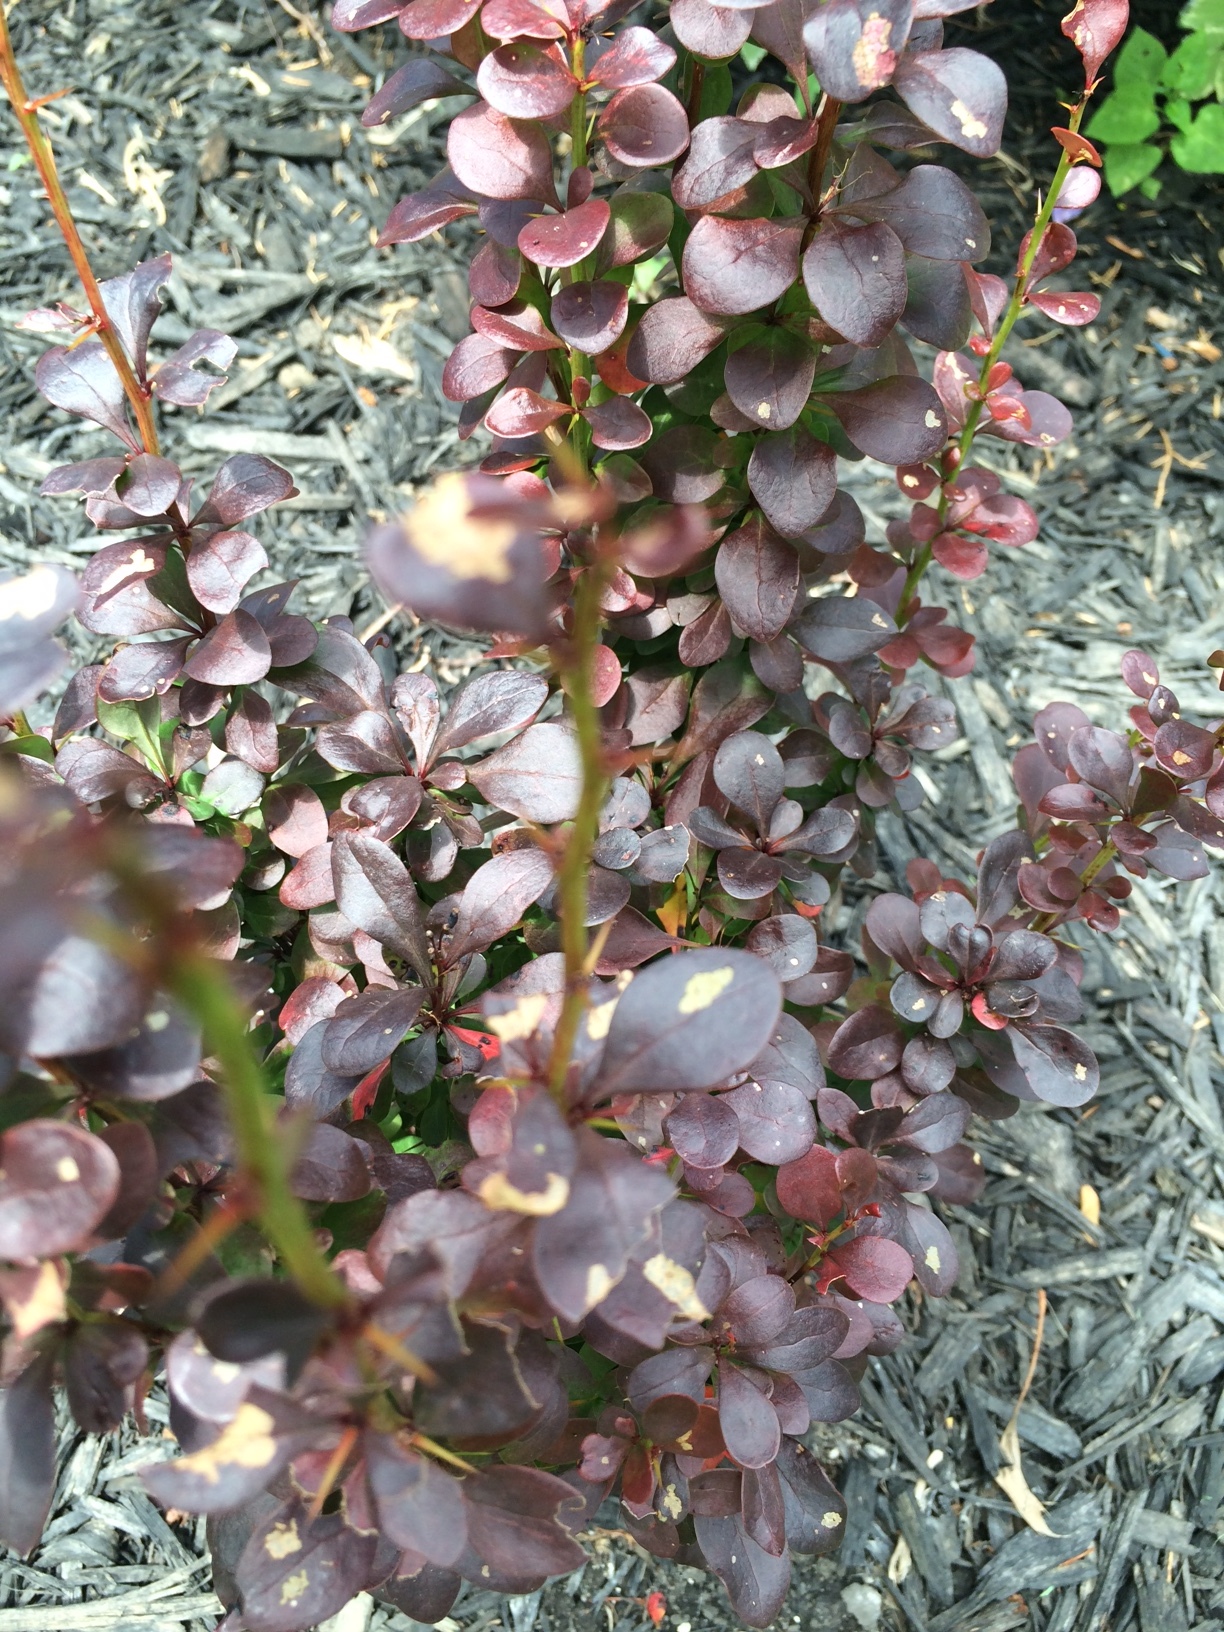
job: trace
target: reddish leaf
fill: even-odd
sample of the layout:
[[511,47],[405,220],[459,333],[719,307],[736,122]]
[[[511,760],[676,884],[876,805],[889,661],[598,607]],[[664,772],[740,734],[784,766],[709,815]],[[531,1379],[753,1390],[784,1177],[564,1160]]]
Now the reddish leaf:
[[624,286],[616,282],[602,279],[594,282],[577,282],[559,289],[553,297],[551,308],[552,323],[557,333],[569,345],[589,356],[597,355],[615,343],[624,331],[628,315],[628,296]]
[[728,392],[734,404],[752,424],[773,430],[785,429],[796,421],[807,403],[815,371],[815,353],[797,337],[780,328],[770,328],[761,339],[750,341],[731,352],[725,365],[724,377]]
[[747,471],[749,487],[771,525],[785,537],[797,538],[820,521],[836,494],[836,459],[832,448],[816,439],[800,424],[788,429],[760,437],[753,448]]
[[926,125],[954,145],[978,157],[992,157],[998,150],[1007,104],[1007,84],[1002,70],[989,58],[970,50],[959,47],[904,54],[897,66],[893,81],[903,100]]
[[627,359],[631,371],[642,380],[660,384],[670,384],[682,380],[722,341],[726,326],[702,311],[687,297],[665,298],[646,309],[629,345]]
[[834,393],[822,399],[841,422],[852,442],[865,454],[893,465],[919,463],[943,448],[948,429],[947,416],[934,389],[917,376],[894,376],[856,390]]
[[1030,292],[1027,296],[1027,302],[1036,307],[1053,320],[1067,326],[1084,326],[1095,321],[1099,315],[1101,306],[1100,296],[1090,293],[1067,293],[1056,290]]
[[556,721],[530,726],[523,734],[485,759],[469,772],[469,778],[489,804],[527,820],[547,824],[570,820],[576,812],[581,777],[577,740],[570,726]]
[[682,272],[686,294],[704,311],[720,315],[735,315],[756,311],[781,296],[796,279],[802,226],[795,222],[756,219],[740,220],[704,215],[693,229],[684,247]]
[[268,566],[268,559],[262,545],[250,534],[240,531],[220,531],[193,545],[186,564],[187,579],[196,598],[201,605],[216,613],[228,613],[237,607],[249,579]]
[[0,1257],[9,1260],[50,1257],[79,1248],[106,1215],[117,1197],[121,1170],[114,1154],[102,1140],[78,1127],[37,1118],[15,1125],[0,1137]]
[[822,317],[841,335],[859,346],[878,346],[896,324],[905,308],[907,287],[904,251],[895,231],[883,222],[860,226],[846,225],[834,217],[827,219],[803,255],[803,276],[806,289]]
[[[747,41],[752,28],[753,14],[746,10],[717,7],[704,0],[673,0],[668,14],[676,37],[687,50],[704,59],[714,61],[733,57]],[[704,127],[698,124],[697,133]]]
[[606,199],[592,198],[585,203],[558,215],[541,215],[523,227],[518,234],[518,245],[525,257],[539,265],[551,268],[570,267],[594,252],[610,220],[610,209]]
[[1092,86],[1104,61],[1116,47],[1125,33],[1129,17],[1129,0],[1078,0],[1072,10],[1062,21],[1062,31],[1075,45],[1084,61],[1086,84]]
[[645,168],[669,163],[685,150],[689,141],[689,125],[683,106],[671,92],[656,84],[634,86],[617,92],[599,118],[598,130],[613,158],[630,167]]
[[562,113],[568,109],[577,91],[577,83],[558,55],[521,40],[501,46],[484,57],[477,72],[477,88],[488,104],[502,114],[514,119],[543,119]]
[[553,193],[552,156],[548,139],[541,126],[532,122],[512,120],[483,103],[478,103],[457,115],[448,128],[447,149],[449,164],[459,182],[487,198],[511,200],[549,198]]
[[653,30],[635,25],[623,30],[597,58],[587,74],[587,82],[614,89],[621,89],[653,82],[667,74],[676,61],[676,53]]
[[753,151],[760,134],[760,126],[732,116],[718,116],[700,122],[693,131],[689,151],[682,166],[674,173],[672,198],[683,210],[696,210],[714,203],[754,178],[759,168]]
[[913,1276],[913,1262],[906,1250],[896,1242],[880,1236],[865,1235],[837,1245],[828,1255],[828,1265],[842,1275],[855,1294],[876,1303],[887,1304],[901,1296]]
[[225,687],[257,681],[266,675],[271,665],[271,649],[267,635],[258,621],[248,612],[238,608],[229,613],[204,637],[183,666],[184,672],[197,681]]
[[723,601],[738,627],[752,638],[766,643],[780,633],[792,613],[800,586],[799,560],[794,548],[778,536],[763,518],[756,518],[723,539],[715,561],[716,581]]
[[598,448],[610,450],[626,450],[645,445],[653,433],[653,426],[648,414],[625,397],[616,397],[604,403],[582,410],[582,416],[591,428],[593,444]]

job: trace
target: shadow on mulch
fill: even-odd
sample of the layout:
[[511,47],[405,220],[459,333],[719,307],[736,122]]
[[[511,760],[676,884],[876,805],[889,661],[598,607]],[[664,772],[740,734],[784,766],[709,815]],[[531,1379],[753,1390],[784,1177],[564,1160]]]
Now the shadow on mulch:
[[[1103,1063],[1100,1099],[1079,1113],[1028,1107],[1010,1122],[975,1130],[990,1181],[977,1207],[945,1210],[962,1256],[962,1280],[948,1300],[908,1303],[909,1342],[867,1375],[863,1413],[817,1440],[851,1505],[845,1545],[836,1559],[799,1562],[780,1628],[933,1632],[1219,1632],[1224,1625],[1224,1060],[1224,889],[1210,880],[1139,888],[1120,934],[1085,946],[1089,1038]],[[177,257],[166,342],[203,323],[238,335],[239,364],[204,416],[178,415],[167,440],[194,474],[241,447],[287,462],[303,491],[265,530],[275,573],[300,578],[303,605],[369,622],[383,611],[356,558],[360,536],[434,468],[459,458],[454,409],[440,394],[441,362],[468,326],[464,261],[453,240],[378,252],[371,243],[393,202],[437,171],[447,107],[409,113],[388,143],[356,122],[372,86],[401,53],[394,30],[342,40],[287,3],[172,5],[169,0],[22,0],[11,18],[34,94],[76,86],[46,113],[86,239],[104,275],[167,247]],[[1051,457],[1003,448],[981,455],[1042,513],[1042,538],[1021,552],[998,550],[985,579],[931,589],[979,639],[975,675],[952,686],[964,735],[935,757],[925,807],[882,824],[883,869],[870,888],[889,888],[915,854],[969,877],[981,843],[1013,819],[1008,765],[1038,706],[1061,694],[1113,728],[1126,719],[1118,659],[1133,644],[1153,651],[1192,719],[1221,713],[1203,657],[1224,641],[1224,349],[1221,184],[1171,173],[1158,202],[1101,200],[1078,224],[1084,276],[1103,298],[1099,321],[1081,332],[1023,323],[1007,353],[1023,383],[1061,394],[1076,411],[1076,435]],[[61,1479],[48,1537],[32,1561],[0,1560],[0,1632],[164,1631],[213,1623],[201,1526],[168,1524],[140,1492],[135,1471],[165,1445],[125,1433],[89,1441],[65,1423]],[[44,406],[31,387],[35,343],[12,328],[22,311],[75,293],[65,257],[5,124],[8,166],[0,192],[0,563],[82,562],[95,546],[71,505],[32,496],[49,465],[97,451],[97,437]],[[950,22],[949,37],[993,54],[1010,74],[1013,104],[1001,159],[970,170],[996,231],[990,270],[1006,273],[1054,155],[1046,130],[1077,70],[1057,23],[1067,0],[999,0]],[[644,1595],[662,1589],[672,1632],[719,1632],[735,1624],[711,1578],[647,1559],[611,1529],[581,1575],[519,1600],[469,1591],[444,1625],[448,1632],[645,1632]],[[1026,1476],[1050,1511],[1051,1539],[1026,1528],[991,1476],[1032,1350],[1038,1288],[1051,1305],[1034,1386],[1018,1419]],[[434,629],[395,627],[400,652],[456,679],[479,649]],[[866,462],[845,475],[876,530],[902,505],[888,477]],[[864,889],[830,905],[826,933],[853,949],[870,894]],[[1143,0],[1134,17],[1173,44],[1177,5]],[[373,1607],[359,1600],[343,1614],[344,1632],[364,1632]],[[1099,1223],[1080,1208],[1084,1184],[1099,1198]],[[404,1617],[377,1610],[374,1622],[408,1632]]]

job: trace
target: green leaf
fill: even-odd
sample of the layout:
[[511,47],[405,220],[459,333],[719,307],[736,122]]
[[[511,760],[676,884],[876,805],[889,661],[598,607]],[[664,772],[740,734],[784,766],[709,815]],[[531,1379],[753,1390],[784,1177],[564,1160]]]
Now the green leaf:
[[1110,94],[1098,109],[1086,131],[1089,138],[1110,143],[1140,143],[1156,132],[1160,124],[1152,89],[1146,86],[1130,85],[1119,89]]
[[1224,39],[1214,38],[1203,33],[1196,33],[1187,36],[1168,59],[1162,77],[1163,84],[1171,91],[1190,100],[1200,100],[1210,94],[1224,51]]
[[1194,114],[1190,103],[1184,97],[1177,96],[1169,98],[1166,104],[1165,113],[1167,120],[1183,133],[1188,132],[1193,122]]
[[1224,34],[1224,0],[1190,0],[1180,15],[1180,26],[1185,30],[1200,30],[1210,34]]
[[166,763],[163,757],[160,740],[161,712],[160,699],[155,696],[135,702],[112,703],[99,699],[97,703],[98,722],[104,730],[121,741],[133,744],[139,751],[149,767],[162,775],[166,775]]
[[1144,198],[1153,201],[1158,197],[1162,187],[1161,182],[1154,176],[1150,176],[1139,184],[1139,191]]
[[8,755],[17,755],[35,758],[49,764],[54,763],[55,753],[53,746],[47,739],[35,734],[15,737],[0,744],[0,753]]
[[1173,158],[1186,171],[1203,174],[1224,174],[1224,106],[1214,102],[1204,105],[1185,134],[1174,137],[1171,147]]
[[755,72],[767,53],[764,47],[750,40],[741,48],[740,56],[750,72]]
[[1114,80],[1116,88],[1136,86],[1154,87],[1159,84],[1168,53],[1159,40],[1141,27],[1135,27],[1115,61]]
[[1118,197],[1147,179],[1161,162],[1162,152],[1158,145],[1147,143],[1111,145],[1104,154],[1104,168],[1106,181],[1113,196]]

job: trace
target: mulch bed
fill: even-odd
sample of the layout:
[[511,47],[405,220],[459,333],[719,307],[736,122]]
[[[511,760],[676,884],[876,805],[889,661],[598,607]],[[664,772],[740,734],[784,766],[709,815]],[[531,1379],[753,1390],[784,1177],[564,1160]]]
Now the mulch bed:
[[[1218,875],[1189,886],[1140,885],[1118,936],[1086,945],[1089,1038],[1103,1062],[1101,1097],[1080,1113],[1034,1108],[974,1134],[991,1179],[978,1206],[946,1209],[962,1255],[962,1282],[945,1302],[909,1302],[910,1341],[867,1374],[864,1412],[817,1441],[851,1501],[846,1545],[835,1559],[800,1562],[781,1627],[949,1632],[1219,1632],[1224,1624],[1224,926]],[[408,114],[389,143],[360,130],[359,109],[398,49],[395,38],[342,40],[291,0],[180,6],[166,0],[21,0],[11,18],[33,93],[74,86],[47,114],[79,220],[103,275],[168,247],[177,261],[164,337],[175,344],[201,322],[236,334],[240,361],[205,413],[171,420],[166,441],[192,474],[237,448],[267,452],[292,468],[302,495],[275,513],[264,535],[277,575],[299,577],[303,606],[372,624],[384,610],[359,566],[360,537],[434,469],[464,458],[438,381],[450,344],[467,330],[464,264],[452,241],[378,252],[371,240],[395,199],[436,171],[446,107]],[[927,805],[883,824],[884,888],[919,854],[970,876],[977,849],[1012,818],[1009,760],[1042,703],[1066,696],[1109,727],[1125,720],[1118,659],[1133,644],[1152,650],[1191,718],[1218,718],[1222,708],[1203,658],[1224,640],[1224,309],[1220,185],[1174,175],[1157,203],[1101,201],[1079,225],[1085,274],[1104,299],[1099,322],[1081,332],[1023,323],[1008,354],[1024,384],[1058,392],[1076,411],[1076,435],[1052,456],[985,454],[1043,515],[1042,539],[1020,552],[999,551],[982,581],[933,587],[980,643],[975,675],[952,685],[964,735],[935,757]],[[0,1632],[168,1631],[215,1621],[201,1523],[167,1524],[135,1479],[140,1462],[170,1453],[155,1397],[148,1437],[84,1438],[65,1422],[61,1481],[47,1538],[32,1560],[0,1559]],[[71,505],[33,496],[49,465],[100,450],[99,439],[44,407],[29,380],[38,346],[12,328],[23,310],[75,294],[64,254],[7,125],[0,195],[0,566],[49,557],[79,567],[96,544]],[[1051,161],[1046,129],[1072,73],[1055,0],[1002,0],[951,25],[962,42],[995,53],[1013,79],[1013,109],[1001,159],[973,170],[997,236],[991,269],[1005,271]],[[469,1591],[444,1625],[449,1632],[645,1629],[644,1595],[661,1588],[673,1632],[717,1632],[734,1625],[716,1583],[692,1570],[659,1565],[609,1530],[580,1575],[519,1600]],[[1049,1509],[1050,1539],[1026,1527],[996,1482],[1000,1439],[1031,1363],[1040,1289],[1050,1302],[1035,1379],[1017,1420],[1028,1483]],[[479,655],[473,643],[397,619],[392,632],[403,657],[456,679]],[[902,507],[895,487],[866,463],[848,472],[856,497],[879,526]],[[853,947],[868,894],[837,902],[825,932]],[[1173,43],[1177,8],[1152,0],[1134,15]],[[344,1632],[364,1632],[372,1607],[360,1600],[343,1614]],[[1083,1184],[1099,1196],[1099,1224],[1080,1210]],[[378,1610],[374,1622],[408,1632],[405,1617]]]

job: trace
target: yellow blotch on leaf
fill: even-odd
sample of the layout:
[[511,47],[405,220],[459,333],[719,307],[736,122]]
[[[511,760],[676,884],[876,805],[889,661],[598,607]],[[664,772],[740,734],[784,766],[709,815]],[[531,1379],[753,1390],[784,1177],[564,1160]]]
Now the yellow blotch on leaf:
[[282,1605],[295,1605],[308,1589],[310,1585],[308,1573],[304,1570],[296,1573],[285,1580],[281,1586],[280,1601]]
[[209,1484],[218,1484],[222,1469],[232,1466],[252,1469],[266,1467],[272,1462],[276,1453],[274,1434],[275,1422],[270,1414],[249,1402],[244,1402],[233,1419],[213,1443],[181,1458],[177,1465],[178,1469],[195,1474]]
[[482,579],[492,583],[506,583],[514,576],[509,554],[518,534],[514,524],[505,520],[470,515],[471,498],[464,476],[457,471],[444,475],[425,492],[402,522],[404,532],[411,545],[424,560],[462,579]]
[[658,1290],[689,1320],[702,1321],[709,1318],[709,1313],[696,1294],[694,1277],[687,1269],[660,1252],[642,1264],[642,1273],[645,1279]]
[[687,1015],[699,1012],[711,1006],[734,979],[734,968],[728,967],[700,972],[690,977],[678,1004],[678,1014]]
[[277,1522],[264,1541],[264,1550],[272,1558],[279,1561],[301,1550],[302,1544],[295,1519],[287,1522]]
[[503,1173],[494,1172],[487,1175],[478,1187],[477,1192],[480,1198],[490,1210],[508,1211],[531,1217],[549,1217],[560,1211],[567,1202],[570,1191],[569,1181],[562,1175],[553,1172],[547,1175],[544,1189],[540,1191],[523,1191],[513,1185]]
[[548,1005],[548,997],[546,993],[523,994],[508,1013],[486,1017],[486,1025],[503,1043],[510,1043],[533,1036]]

